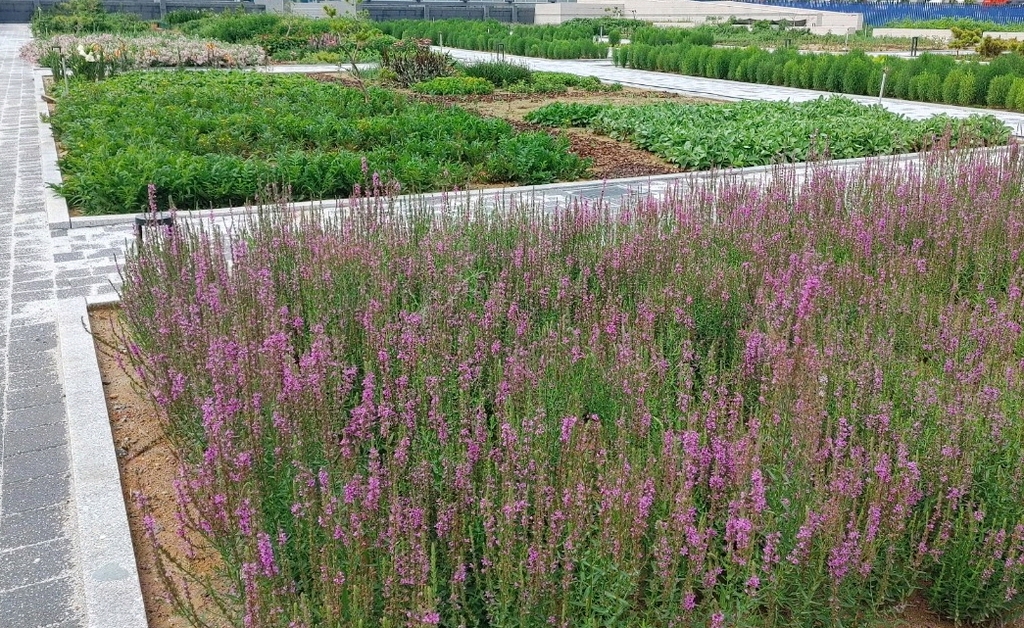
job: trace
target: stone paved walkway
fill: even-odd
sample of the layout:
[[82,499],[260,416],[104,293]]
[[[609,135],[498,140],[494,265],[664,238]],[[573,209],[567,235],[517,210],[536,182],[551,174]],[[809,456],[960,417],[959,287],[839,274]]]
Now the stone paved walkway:
[[0,25],[0,272],[0,383],[3,405],[0,420],[0,627],[18,628],[83,626],[73,521],[74,514],[70,506],[70,468],[63,386],[60,379],[53,258],[43,195],[36,93],[32,67],[16,57],[18,48],[28,39],[28,28],[22,25]]

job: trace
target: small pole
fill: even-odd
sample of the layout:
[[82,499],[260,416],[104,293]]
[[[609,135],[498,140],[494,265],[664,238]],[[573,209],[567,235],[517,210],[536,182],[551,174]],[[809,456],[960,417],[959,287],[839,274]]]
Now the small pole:
[[917,57],[919,39],[916,36],[911,38],[911,57]]
[[884,92],[887,75],[887,67],[883,71],[879,94],[879,103],[881,105]]

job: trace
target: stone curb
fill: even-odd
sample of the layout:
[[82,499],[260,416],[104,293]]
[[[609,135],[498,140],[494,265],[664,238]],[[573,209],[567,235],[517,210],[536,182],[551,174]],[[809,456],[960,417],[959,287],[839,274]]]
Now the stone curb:
[[76,515],[79,557],[84,597],[86,628],[144,628],[148,626],[129,527],[100,373],[90,332],[87,306],[84,297],[58,301],[58,333],[68,426],[68,438],[72,476],[72,497]]
[[44,79],[53,75],[49,69],[35,69],[34,74],[34,81],[36,92],[36,106],[39,114],[37,121],[39,132],[41,164],[42,175],[44,186],[43,192],[48,222],[51,230],[68,228],[70,224],[68,207],[64,198],[60,196],[50,186],[62,183],[62,177],[58,165],[58,155],[51,125],[43,119],[49,113],[47,105],[43,98],[45,91]]
[[[814,166],[815,162],[795,163],[732,169],[724,169],[616,179],[563,182],[541,185],[395,196],[394,205],[401,208],[442,206],[461,207],[475,207],[488,200],[496,203],[527,202],[544,204],[548,198],[569,201],[585,189],[627,188],[630,194],[642,196],[654,193],[663,193],[674,185],[703,183],[731,179],[751,179],[771,176],[776,173],[794,171],[798,173]],[[844,170],[872,164],[899,164],[921,160],[927,153],[907,153],[896,155],[885,155],[830,161],[828,165]],[[219,208],[204,210],[178,210],[177,215],[180,219],[191,220],[241,218],[258,212],[257,206]],[[120,214],[105,216],[74,217],[69,220],[71,229],[132,224],[138,214]],[[289,203],[285,206],[288,211],[325,210],[329,212],[343,210],[357,203],[359,199],[332,199]],[[996,156],[1008,152],[1011,147],[1001,147],[967,149]]]

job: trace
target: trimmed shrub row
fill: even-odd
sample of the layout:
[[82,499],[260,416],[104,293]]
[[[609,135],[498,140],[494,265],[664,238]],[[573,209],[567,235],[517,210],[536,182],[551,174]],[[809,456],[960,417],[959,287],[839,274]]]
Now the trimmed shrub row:
[[890,57],[873,58],[860,51],[843,54],[801,54],[793,50],[782,49],[771,52],[756,48],[732,49],[682,43],[669,45],[633,44],[616,49],[614,55],[616,65],[641,69],[680,73],[688,75],[860,95],[878,95],[882,87],[882,74],[887,72],[884,96],[895,98],[967,106],[989,106],[1024,111],[1024,57],[1016,53],[1003,55],[987,63],[962,62],[950,57],[925,53],[913,60]]

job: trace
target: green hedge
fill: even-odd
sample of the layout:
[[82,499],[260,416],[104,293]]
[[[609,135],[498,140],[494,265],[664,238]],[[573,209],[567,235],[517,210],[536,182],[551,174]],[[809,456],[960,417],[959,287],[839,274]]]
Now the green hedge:
[[914,59],[889,57],[873,58],[860,51],[843,54],[801,54],[794,50],[781,49],[770,52],[757,48],[717,48],[686,43],[663,45],[637,44],[616,48],[613,61],[620,66],[715,78],[858,95],[878,96],[884,71],[888,69],[885,90],[886,97],[965,106],[997,106],[1024,112],[1024,99],[1011,98],[1013,78],[1024,78],[1024,57],[1015,53],[1003,55],[987,63],[959,61],[949,56],[925,53]]
[[405,20],[378,23],[378,27],[385,33],[401,39],[407,38],[430,39],[433,44],[480,51],[496,51],[502,47],[507,54],[557,59],[607,58],[609,45],[594,42],[595,37],[603,30],[607,32],[620,20],[575,20],[559,25],[508,25],[494,20],[480,21],[454,19],[437,21]]

